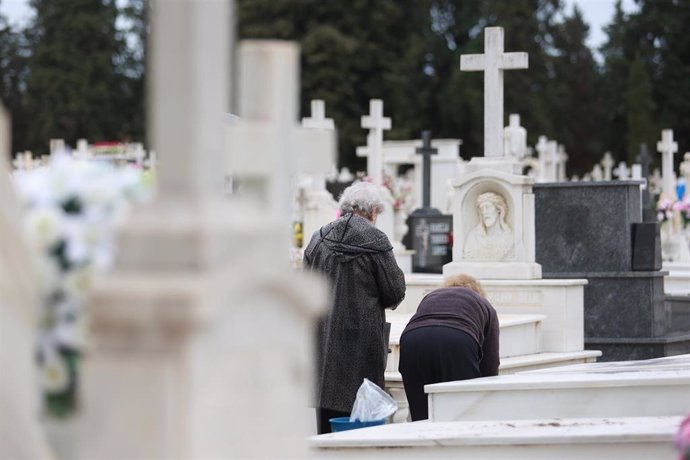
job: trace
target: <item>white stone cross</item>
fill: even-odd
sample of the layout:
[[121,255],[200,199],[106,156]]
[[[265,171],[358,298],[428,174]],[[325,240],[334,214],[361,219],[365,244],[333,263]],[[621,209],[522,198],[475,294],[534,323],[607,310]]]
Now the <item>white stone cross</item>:
[[302,127],[314,129],[325,129],[334,130],[335,127],[333,119],[325,117],[325,102],[322,100],[311,100],[311,117],[306,117],[302,118]]
[[621,161],[616,169],[613,171],[616,176],[619,180],[628,180],[630,176],[630,172],[628,168],[626,163],[623,161]]
[[673,159],[674,153],[678,151],[678,143],[673,141],[673,129],[664,129],[662,132],[662,139],[657,144],[657,150],[662,154],[662,193],[670,197],[676,197],[673,165]]
[[605,152],[602,161],[601,159],[601,164],[604,169],[604,175],[603,180],[608,181],[612,180],[612,168],[614,164],[614,161],[610,152]]
[[[642,180],[644,179],[642,175],[642,165],[636,163],[632,165],[631,172],[631,179],[634,180]],[[642,189],[646,188],[643,184]]]
[[267,210],[269,215],[278,222],[289,222],[292,196],[291,176],[298,172],[309,174],[324,174],[330,170],[335,158],[335,131],[327,129],[309,129],[301,127],[298,121],[299,63],[299,46],[292,42],[260,40],[246,40],[239,45],[239,56],[243,65],[240,69],[239,86],[244,89],[239,93],[238,113],[241,119],[227,128],[228,140],[234,147],[228,159],[228,168],[233,180],[241,184],[247,193],[258,199]]
[[555,182],[557,181],[558,155],[558,146],[557,141],[551,139],[548,143],[548,154],[547,158],[548,166],[548,175],[547,180]]
[[546,177],[546,159],[548,151],[549,145],[548,140],[546,136],[540,135],[538,141],[534,149],[538,152],[539,169],[539,179],[544,180]]
[[361,117],[361,127],[370,130],[367,139],[367,174],[371,177],[374,184],[380,186],[383,184],[383,131],[391,129],[391,119],[383,116],[383,101],[378,99],[374,99],[370,101],[370,114]]
[[485,54],[462,55],[460,65],[461,71],[484,71],[484,156],[495,158],[502,157],[504,149],[503,140],[503,96],[504,92],[503,83],[503,71],[513,69],[528,69],[528,52],[518,52],[504,53],[504,29],[500,27],[488,27],[484,29],[485,41]]
[[592,170],[591,175],[592,180],[597,181],[601,181],[603,178],[603,173],[602,168],[600,164],[595,164]]
[[[301,123],[302,127],[308,129],[323,129],[332,131],[335,129],[334,120],[330,118],[325,118],[325,102],[322,100],[311,100],[311,117],[303,117]],[[316,190],[322,191],[326,189],[326,181],[325,176],[328,171],[323,171],[321,172],[316,172],[312,174],[313,184],[313,189]],[[335,168],[333,163],[329,169]]]
[[520,114],[509,114],[509,125],[504,128],[504,155],[521,159],[525,157],[527,153],[527,136],[526,129],[520,125]]
[[560,181],[564,181],[567,179],[566,174],[566,164],[569,157],[565,150],[565,146],[562,144],[558,144],[557,157],[558,162],[557,171],[557,176],[556,180],[560,182]]

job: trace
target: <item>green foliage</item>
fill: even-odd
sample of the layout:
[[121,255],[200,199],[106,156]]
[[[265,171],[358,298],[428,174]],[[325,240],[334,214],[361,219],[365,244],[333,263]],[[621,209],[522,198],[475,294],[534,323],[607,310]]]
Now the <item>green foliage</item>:
[[652,94],[652,85],[647,71],[643,62],[638,56],[632,64],[627,82],[626,98],[627,106],[627,160],[630,164],[634,163],[641,144],[653,145],[659,133],[652,118],[655,110]]

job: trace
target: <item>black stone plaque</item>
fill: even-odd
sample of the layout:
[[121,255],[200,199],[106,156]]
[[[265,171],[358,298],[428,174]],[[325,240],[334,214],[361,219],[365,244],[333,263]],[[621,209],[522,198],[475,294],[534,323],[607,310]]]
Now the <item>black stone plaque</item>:
[[661,248],[660,233],[659,223],[644,222],[642,223],[633,223],[632,234],[633,239],[632,264],[633,271],[649,271],[660,270],[662,267]]
[[452,261],[452,215],[448,215],[428,213],[413,213],[407,219],[409,241],[412,248],[415,252],[412,258],[412,271],[416,273],[442,273],[443,265]]

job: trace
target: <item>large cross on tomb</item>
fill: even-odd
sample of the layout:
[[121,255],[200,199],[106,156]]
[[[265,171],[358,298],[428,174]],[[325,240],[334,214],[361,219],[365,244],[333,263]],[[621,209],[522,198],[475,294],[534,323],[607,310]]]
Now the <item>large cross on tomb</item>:
[[504,156],[503,127],[504,96],[503,77],[503,71],[513,69],[528,69],[528,52],[504,52],[504,29],[500,27],[488,27],[484,29],[485,39],[485,54],[462,55],[460,65],[461,71],[484,71],[484,157],[499,158]]
[[379,186],[383,185],[383,130],[391,130],[391,118],[383,116],[383,101],[378,99],[370,100],[370,114],[361,117],[361,127],[366,128],[370,130],[367,139],[367,174],[371,177],[374,184]]

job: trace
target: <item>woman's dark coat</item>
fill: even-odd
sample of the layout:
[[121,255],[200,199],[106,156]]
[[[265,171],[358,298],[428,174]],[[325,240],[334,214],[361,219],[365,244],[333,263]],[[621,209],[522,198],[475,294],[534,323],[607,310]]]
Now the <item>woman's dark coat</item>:
[[331,310],[319,323],[318,394],[317,407],[350,413],[353,406],[357,390],[365,377],[384,389],[384,373],[387,355],[384,307],[393,309],[403,300],[405,293],[405,282],[403,273],[397,265],[387,236],[366,219],[356,214],[348,214],[316,231],[304,253],[304,268],[325,274],[331,280]]

